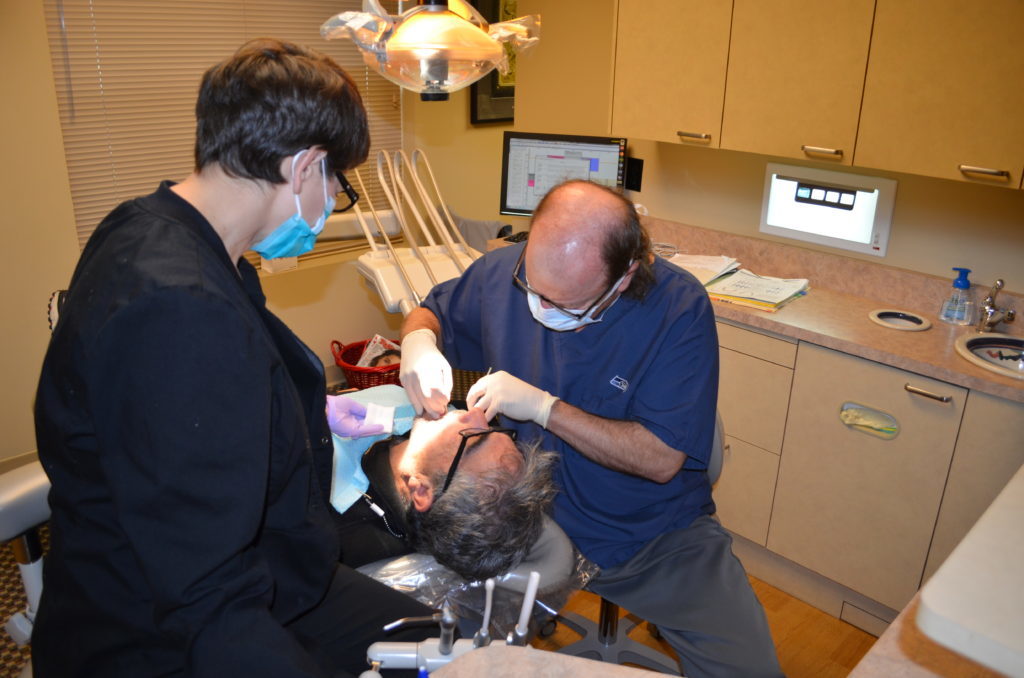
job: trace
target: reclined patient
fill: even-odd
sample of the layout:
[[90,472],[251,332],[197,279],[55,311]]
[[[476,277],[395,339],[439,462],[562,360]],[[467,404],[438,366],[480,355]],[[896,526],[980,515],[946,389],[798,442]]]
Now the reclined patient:
[[[330,501],[338,513],[336,522],[343,547],[340,561],[352,567],[417,551],[433,555],[436,560],[466,579],[478,580],[504,573],[522,560],[541,532],[543,518],[555,493],[550,474],[555,455],[516,441],[510,432],[489,428],[482,410],[453,410],[439,420],[412,419],[412,408],[400,387],[388,385],[348,394],[362,403],[386,404],[395,408],[394,430],[400,434],[353,438],[334,435],[334,467]],[[462,454],[453,465],[461,446]]]

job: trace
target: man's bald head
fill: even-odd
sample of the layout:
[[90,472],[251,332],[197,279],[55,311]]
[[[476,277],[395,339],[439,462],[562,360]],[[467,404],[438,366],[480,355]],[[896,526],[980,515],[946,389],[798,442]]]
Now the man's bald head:
[[[641,299],[654,279],[650,269],[650,240],[640,224],[633,204],[616,191],[591,182],[574,180],[556,186],[549,191],[535,209],[531,225],[527,257],[527,274],[560,279],[565,287],[585,288],[590,280],[595,288],[603,288],[624,275],[635,260],[640,266],[625,294]],[[556,280],[536,280],[537,285],[549,288],[555,286]],[[573,307],[570,299],[554,299],[569,302],[566,307]]]

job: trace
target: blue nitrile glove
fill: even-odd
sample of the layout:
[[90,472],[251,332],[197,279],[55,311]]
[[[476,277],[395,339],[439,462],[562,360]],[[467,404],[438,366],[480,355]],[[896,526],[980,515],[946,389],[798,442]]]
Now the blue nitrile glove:
[[356,438],[374,435],[383,431],[383,426],[379,424],[365,425],[366,407],[352,399],[344,396],[327,396],[327,405],[326,409],[329,426],[332,432],[340,437]]

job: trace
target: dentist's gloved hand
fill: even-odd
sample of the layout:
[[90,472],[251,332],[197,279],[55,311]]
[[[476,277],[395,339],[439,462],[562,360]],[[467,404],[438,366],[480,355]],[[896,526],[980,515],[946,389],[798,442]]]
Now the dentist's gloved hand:
[[453,385],[451,366],[438,349],[434,332],[428,329],[418,329],[405,336],[401,344],[401,357],[400,380],[417,414],[422,415],[429,419],[438,419],[446,413]]
[[510,418],[522,421],[533,421],[546,429],[552,407],[558,398],[504,371],[500,371],[488,375],[477,381],[470,389],[467,395],[467,404],[470,409],[475,407],[484,409],[488,420],[500,413]]
[[374,435],[383,432],[383,426],[379,424],[365,425],[366,407],[352,399],[342,396],[329,396],[327,398],[326,414],[331,431],[338,436],[349,438],[356,438]]

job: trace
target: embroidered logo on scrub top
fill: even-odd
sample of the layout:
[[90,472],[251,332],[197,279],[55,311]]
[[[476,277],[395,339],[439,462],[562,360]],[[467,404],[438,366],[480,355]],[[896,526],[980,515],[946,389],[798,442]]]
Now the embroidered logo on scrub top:
[[619,376],[614,376],[609,382],[613,387],[617,388],[623,392],[627,391],[629,384],[628,380]]

